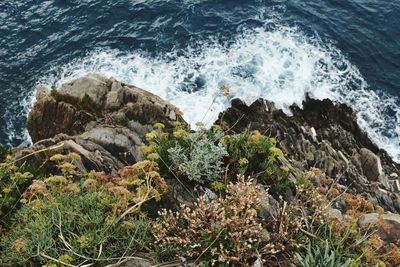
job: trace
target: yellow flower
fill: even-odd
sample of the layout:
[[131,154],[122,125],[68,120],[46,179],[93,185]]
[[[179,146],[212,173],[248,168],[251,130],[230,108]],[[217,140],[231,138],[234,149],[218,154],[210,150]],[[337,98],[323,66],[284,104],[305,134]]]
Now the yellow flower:
[[23,173],[19,172],[16,172],[12,174],[10,178],[13,180],[18,181],[24,181],[29,180],[33,178],[33,174],[32,174],[28,172]]
[[148,155],[147,154],[147,159],[151,161],[155,161],[159,158],[159,154],[157,153],[152,153]]
[[146,139],[147,141],[151,141],[158,137],[158,133],[156,131],[152,131],[146,134]]
[[188,132],[182,129],[178,129],[180,130],[177,130],[173,132],[173,136],[176,138],[180,138],[184,137],[188,135]]
[[239,163],[240,167],[244,167],[244,166],[248,165],[249,162],[248,159],[244,158],[241,158],[239,161]]
[[222,129],[220,125],[213,125],[212,128],[214,132],[218,132],[223,130]]
[[229,136],[224,136],[221,138],[221,142],[225,148],[227,148],[229,144]]
[[227,186],[223,183],[218,181],[214,181],[212,184],[212,189],[216,191],[221,191],[225,189],[226,187]]
[[180,121],[176,121],[172,124],[176,127],[177,127],[181,126],[181,122]]
[[251,136],[251,140],[253,143],[257,143],[265,136],[263,135],[257,130],[256,130],[252,132]]
[[55,154],[57,155],[54,155],[51,157],[50,158],[51,161],[60,161],[65,160],[66,157],[64,155],[60,154]]
[[65,175],[71,175],[75,174],[76,165],[75,167],[73,164],[69,163],[65,163],[59,166],[59,169],[60,167],[62,173]]
[[89,245],[91,240],[90,239],[90,238],[84,235],[83,235],[79,237],[77,241],[77,244],[78,242],[81,248],[87,248]]
[[144,145],[139,148],[139,149],[141,153],[145,155],[151,153],[153,149],[149,146],[144,146]]
[[5,187],[2,191],[6,194],[7,194],[11,192],[11,189],[7,187]]
[[276,145],[276,139],[275,138],[271,138],[269,139],[271,144],[274,145]]
[[138,170],[142,170],[148,166],[149,166],[151,162],[148,160],[144,160],[136,163],[132,166],[133,168]]
[[63,263],[67,263],[68,264],[72,263],[73,259],[70,255],[66,254],[64,254],[62,255],[57,259]]
[[44,182],[48,184],[48,183],[61,184],[67,183],[67,181],[65,177],[61,176],[50,176],[50,177],[44,180]]
[[12,160],[11,154],[10,156],[9,153],[6,157],[6,161],[9,162]]
[[160,130],[165,128],[165,125],[161,123],[156,123],[155,125],[154,123],[154,128],[159,129]]
[[79,154],[75,153],[70,153],[67,155],[70,160],[80,160],[81,158]]
[[270,149],[270,153],[273,158],[273,159],[277,157],[283,158],[284,156],[283,152],[278,148],[276,147],[271,147]]

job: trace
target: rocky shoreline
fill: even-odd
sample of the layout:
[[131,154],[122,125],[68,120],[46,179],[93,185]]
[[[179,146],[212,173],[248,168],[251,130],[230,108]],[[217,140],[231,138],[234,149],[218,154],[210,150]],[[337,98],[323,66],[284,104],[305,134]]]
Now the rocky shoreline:
[[[400,164],[394,162],[386,152],[375,145],[364,131],[358,126],[355,113],[347,105],[327,100],[317,100],[306,96],[302,109],[295,105],[290,107],[293,116],[288,116],[271,102],[261,99],[248,106],[239,99],[234,99],[230,108],[220,114],[216,123],[232,132],[240,132],[244,130],[257,130],[277,140],[277,146],[284,152],[286,164],[302,172],[314,167],[320,169],[332,178],[338,179],[338,183],[352,191],[364,195],[374,203],[378,204],[393,212],[400,212]],[[69,95],[81,100],[86,94],[103,113],[99,115],[79,107],[74,103],[56,100],[48,89],[40,89],[37,94],[37,100],[28,118],[28,130],[35,144],[30,148],[19,151],[15,157],[22,157],[35,151],[64,142],[63,149],[75,152],[82,156],[82,170],[112,171],[134,163],[142,158],[138,149],[145,141],[145,134],[151,130],[154,123],[161,122],[171,129],[171,123],[177,119],[184,121],[178,108],[154,95],[134,86],[126,85],[113,79],[109,79],[95,75],[89,75],[73,82],[63,85],[57,95]]]
[[[295,183],[298,175],[314,168],[319,169],[334,181],[334,185],[342,191],[362,196],[376,206],[382,207],[386,212],[384,219],[390,226],[391,237],[385,236],[386,240],[400,237],[400,215],[396,214],[400,212],[400,164],[394,162],[384,150],[378,148],[357,124],[356,115],[350,107],[327,99],[318,101],[307,95],[302,108],[295,105],[290,107],[292,115],[288,116],[271,102],[260,99],[249,105],[238,99],[232,100],[231,107],[220,114],[216,122],[226,134],[231,134],[256,130],[276,140],[276,146],[282,151],[284,156],[277,159],[279,167],[290,170],[289,179]],[[153,130],[154,123],[163,123],[166,132],[171,131],[175,121],[181,121],[183,128],[189,129],[178,108],[145,90],[110,79],[94,75],[88,75],[65,85],[58,90],[40,89],[37,94],[36,102],[28,118],[28,130],[34,143],[30,148],[14,149],[12,154],[13,160],[21,166],[43,161],[43,151],[51,151],[63,154],[76,153],[81,157],[75,164],[81,173],[93,170],[110,174],[142,160],[144,156],[139,148],[147,143],[146,134]],[[166,180],[169,190],[163,197],[163,206],[176,209],[183,203],[190,206],[193,200],[186,188],[175,180]],[[260,216],[266,218],[275,215],[279,206],[271,196],[260,195]],[[343,221],[345,215],[341,213],[346,203],[337,200],[332,206],[329,212]],[[360,220],[359,224],[377,221],[379,216],[375,213],[370,213]],[[288,203],[294,198],[292,190],[288,189],[283,197]],[[144,263],[132,262],[130,266],[148,266]],[[321,183],[318,179],[317,186]]]

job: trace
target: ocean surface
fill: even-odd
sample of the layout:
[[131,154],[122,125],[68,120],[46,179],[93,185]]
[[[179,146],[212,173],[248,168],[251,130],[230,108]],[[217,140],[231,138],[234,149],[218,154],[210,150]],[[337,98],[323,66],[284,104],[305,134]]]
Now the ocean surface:
[[229,105],[229,100],[220,95],[218,88],[222,84],[229,85],[232,97],[238,97],[250,102],[260,97],[274,101],[285,110],[293,103],[301,104],[305,93],[309,92],[317,98],[329,98],[347,103],[357,111],[359,123],[379,146],[389,152],[396,160],[400,160],[400,0],[321,0],[315,1],[293,0],[61,0],[7,0],[0,3],[0,145],[26,145],[30,143],[25,126],[27,113],[31,107],[34,95],[38,85],[57,86],[88,73],[100,73],[146,89],[174,103],[184,112],[185,119],[192,123],[201,120],[215,96],[216,101],[206,119],[207,124],[212,123],[218,113]]

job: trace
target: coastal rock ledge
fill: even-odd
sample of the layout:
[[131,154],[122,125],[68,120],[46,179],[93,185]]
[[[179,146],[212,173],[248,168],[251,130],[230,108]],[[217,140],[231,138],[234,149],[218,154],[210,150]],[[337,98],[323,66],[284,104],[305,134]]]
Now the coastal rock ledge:
[[143,143],[146,133],[150,131],[154,123],[161,122],[169,129],[174,121],[178,119],[182,120],[179,109],[157,96],[135,86],[127,85],[115,80],[91,74],[69,83],[63,84],[60,90],[41,88],[37,91],[36,102],[28,116],[27,127],[34,144],[32,148],[19,151],[23,154],[28,153],[32,150],[43,149],[63,142],[63,148],[81,154],[82,160],[82,168],[88,170],[94,169],[108,172],[136,162],[142,158],[138,149]]
[[[174,121],[178,120],[186,124],[181,116],[179,109],[159,97],[137,87],[99,76],[91,74],[64,85],[58,90],[38,89],[36,102],[28,117],[28,130],[34,143],[33,147],[17,150],[13,157],[21,159],[20,163],[33,160],[40,155],[34,151],[50,148],[75,152],[81,155],[80,168],[84,171],[93,170],[109,172],[138,161],[143,157],[138,149],[145,141],[145,136],[152,128],[154,123],[160,122],[166,125],[166,129],[172,129]],[[400,166],[383,150],[378,148],[357,124],[356,115],[349,106],[329,100],[316,100],[307,95],[302,108],[295,105],[290,107],[293,116],[288,116],[271,102],[261,99],[248,106],[239,99],[234,99],[230,108],[220,114],[216,124],[232,132],[240,132],[244,130],[257,130],[277,140],[277,145],[283,152],[286,157],[281,160],[283,164],[301,172],[317,167],[349,191],[360,194],[389,211],[400,212]]]

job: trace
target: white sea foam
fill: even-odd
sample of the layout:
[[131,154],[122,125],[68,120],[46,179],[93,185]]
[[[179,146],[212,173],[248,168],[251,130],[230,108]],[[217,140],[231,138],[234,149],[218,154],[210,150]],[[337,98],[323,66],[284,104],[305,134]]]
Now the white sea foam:
[[[400,110],[397,99],[385,95],[379,96],[371,91],[356,67],[350,64],[337,49],[330,45],[323,44],[318,40],[308,37],[296,29],[285,27],[278,27],[273,30],[258,29],[240,35],[232,45],[221,45],[214,42],[203,43],[178,54],[174,52],[154,57],[142,52],[133,52],[128,54],[113,50],[100,50],[55,70],[56,75],[43,77],[39,82],[49,86],[53,84],[60,85],[89,73],[96,73],[110,77],[141,87],[158,95],[179,107],[184,113],[184,118],[192,124],[201,120],[212,102],[215,101],[203,122],[209,125],[215,120],[219,112],[227,108],[229,101],[218,91],[221,84],[229,85],[231,93],[230,98],[240,98],[250,103],[260,97],[273,101],[281,108],[288,112],[288,106],[295,103],[300,105],[307,91],[318,99],[329,98],[350,104],[358,113],[359,123],[379,146],[391,154],[396,160],[400,162]],[[395,112],[395,116],[386,116],[388,108]]]

